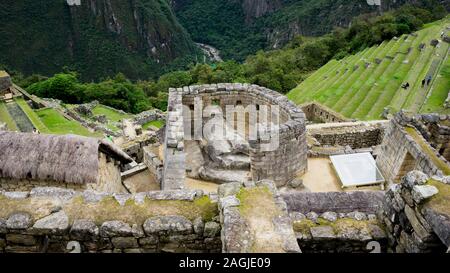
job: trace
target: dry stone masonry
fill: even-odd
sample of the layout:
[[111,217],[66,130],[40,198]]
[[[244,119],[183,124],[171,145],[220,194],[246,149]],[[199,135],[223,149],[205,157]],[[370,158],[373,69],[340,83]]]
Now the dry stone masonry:
[[308,122],[313,123],[327,123],[346,122],[350,122],[351,120],[325,106],[315,102],[311,103],[308,103],[300,106],[302,110],[305,114]]
[[372,122],[351,122],[335,123],[317,124],[307,125],[307,133],[312,137],[322,146],[340,146],[344,147],[348,146],[354,149],[358,149],[376,146],[381,144],[384,136],[384,131],[390,121],[374,121]]
[[450,215],[449,211],[450,205],[448,195],[450,192],[450,176],[442,178],[431,179],[425,174],[419,171],[414,171],[407,174],[402,180],[400,184],[392,185],[388,191],[383,202],[383,206],[379,213],[385,224],[388,235],[391,250],[400,253],[404,252],[411,253],[438,252],[444,253],[450,246]]
[[[304,253],[359,253],[375,251],[386,252],[387,248],[387,235],[385,231],[383,222],[379,221],[376,214],[379,209],[385,193],[381,191],[367,192],[361,192],[356,192],[302,193],[304,192],[282,194],[283,199],[286,201],[290,216],[293,223],[293,228],[300,247]],[[371,244],[375,245],[376,249],[371,248]]]
[[164,167],[162,189],[167,190],[181,189],[184,188],[184,182],[186,175],[185,171],[186,167],[184,148],[184,131],[182,105],[182,89],[169,89],[168,111],[166,125],[165,141],[164,146]]
[[[167,252],[220,252],[221,248],[220,231],[220,225],[213,209],[207,219],[200,213],[191,215],[180,213],[176,215],[164,214],[153,214],[142,220],[142,215],[133,214],[132,207],[141,207],[146,210],[148,201],[153,207],[158,206],[161,212],[168,202],[172,202],[172,208],[166,207],[167,211],[172,211],[177,203],[181,206],[190,206],[194,211],[197,200],[207,198],[202,192],[190,191],[174,191],[142,193],[134,195],[127,194],[113,195],[87,191],[80,194],[74,191],[55,188],[37,188],[29,192],[0,192],[0,203],[3,208],[7,207],[8,214],[4,209],[0,215],[0,252],[65,252],[140,253]],[[82,214],[91,206],[111,216],[91,215]],[[26,203],[33,204],[29,206],[21,205]]]
[[[249,141],[250,147],[249,153],[250,159],[250,169],[252,180],[257,181],[264,179],[274,180],[277,186],[282,186],[294,179],[297,175],[307,171],[307,153],[305,119],[305,114],[284,96],[274,91],[260,86],[245,84],[226,84],[192,86],[169,90],[169,107],[167,120],[165,161],[164,182],[164,187],[173,188],[183,187],[179,184],[183,179],[185,174],[184,135],[189,135],[193,132],[183,131],[183,114],[184,116],[184,128],[191,128],[190,119],[186,113],[182,113],[183,104],[189,109],[200,111],[195,108],[195,99],[201,98],[203,106],[201,110],[208,106],[215,105],[220,107],[226,117],[226,106],[253,106],[257,109],[263,106],[278,106],[280,110],[279,116],[280,120],[278,139],[263,139],[260,131],[257,139]],[[272,142],[280,143],[278,148],[270,150],[266,148]],[[248,126],[255,126],[254,121],[249,121]],[[208,119],[207,117],[202,116],[205,123]]]
[[450,170],[448,159],[443,156],[448,154],[450,150],[448,142],[450,138],[449,116],[441,115],[417,115],[413,116],[403,112],[400,112],[391,120],[386,132],[381,148],[380,154],[377,159],[377,165],[387,181],[398,181],[409,172],[413,170],[419,170],[430,176],[436,175],[441,176]]
[[[220,218],[222,226],[222,231],[221,235],[222,241],[222,253],[282,252],[280,253],[297,253],[301,252],[299,247],[296,242],[292,226],[285,203],[279,194],[275,184],[267,179],[256,183],[249,183],[245,185],[236,182],[232,183],[224,184],[219,187],[219,200]],[[259,213],[255,212],[260,209]]]

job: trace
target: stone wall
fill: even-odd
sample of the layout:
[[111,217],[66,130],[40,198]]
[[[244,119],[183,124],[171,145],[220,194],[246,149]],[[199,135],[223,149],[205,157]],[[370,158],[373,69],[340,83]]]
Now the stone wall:
[[410,253],[438,252],[445,253],[450,246],[450,217],[448,199],[450,192],[450,176],[438,178],[432,181],[426,174],[418,171],[414,171],[407,174],[402,180],[400,184],[392,185],[388,191],[383,202],[383,206],[379,213],[385,224],[389,235],[389,243],[392,250],[399,253],[405,252]]
[[4,71],[0,71],[0,94],[2,94],[1,92],[6,90],[10,88],[12,86],[12,82],[10,77],[9,74]]
[[154,134],[146,134],[144,135],[138,136],[138,137],[128,142],[121,144],[120,147],[121,149],[138,163],[142,163],[144,159],[144,148],[152,144],[159,142],[158,137]]
[[[258,131],[257,139],[249,141],[250,145],[251,173],[254,181],[265,179],[273,180],[278,186],[282,186],[296,177],[296,175],[306,171],[307,167],[307,153],[305,119],[305,114],[284,96],[272,90],[254,85],[237,84],[216,84],[196,86],[192,86],[169,90],[169,113],[167,118],[166,143],[168,154],[173,156],[174,151],[178,160],[176,171],[176,181],[180,181],[181,170],[184,160],[180,154],[183,150],[183,136],[192,134],[179,125],[180,118],[186,120],[183,124],[185,128],[192,128],[187,113],[181,113],[183,104],[188,109],[194,108],[194,102],[196,98],[201,98],[203,108],[212,105],[220,106],[224,111],[222,115],[227,116],[226,105],[241,107],[254,106],[256,110],[262,105],[270,107],[275,104],[280,110],[279,117],[280,121],[279,130],[266,139],[262,140],[262,132]],[[173,165],[171,160],[166,158],[164,167]],[[274,143],[275,148],[269,148],[270,143]],[[256,125],[249,122],[249,126]],[[165,170],[165,177],[168,172]]]
[[144,158],[143,163],[147,166],[149,171],[153,174],[154,174],[157,181],[160,185],[162,184],[162,180],[164,168],[163,162],[159,159],[159,157],[150,151],[149,147],[145,147],[147,148],[144,148]]
[[384,136],[384,131],[390,121],[374,121],[372,122],[354,122],[336,123],[320,124],[306,125],[307,133],[316,140],[322,146],[342,146],[344,147],[348,146],[354,149],[358,149],[372,147],[381,144]]
[[[419,170],[431,176],[444,173],[436,164],[436,160],[445,165],[449,165],[445,158],[438,154],[422,135],[421,131],[425,130],[415,117],[408,117],[405,113],[401,112],[392,119],[386,131],[385,136],[381,145],[381,149],[376,161],[377,165],[387,181],[398,181],[411,170]],[[425,146],[427,150],[424,150],[421,145]]]
[[87,186],[88,185],[84,184],[64,183],[52,181],[33,180],[21,179],[20,180],[16,179],[12,179],[0,178],[0,190],[7,191],[29,191],[36,187],[56,187],[81,191],[82,190],[87,190]]
[[166,117],[163,112],[157,109],[153,109],[155,110],[151,110],[143,112],[139,114],[135,115],[134,120],[135,123],[142,126],[143,125],[149,122],[157,120],[165,120]]
[[[387,248],[387,239],[383,224],[377,217],[376,214],[380,207],[385,193],[381,191],[368,192],[358,191],[356,192],[338,192],[316,193],[299,192],[295,193],[285,193],[281,195],[286,202],[289,214],[293,223],[293,228],[300,247],[304,253],[358,253],[375,251],[386,252]],[[376,248],[372,248],[372,243]]]
[[[105,134],[117,137],[122,134],[115,132],[108,128],[103,124],[99,122],[86,119],[82,115],[90,116],[93,117],[92,109],[100,103],[97,101],[93,101],[93,102],[82,104],[78,106],[72,110],[64,107],[65,114],[69,116],[83,125],[84,127],[89,128],[95,131],[104,133]],[[114,111],[120,111],[115,109],[114,109]]]
[[300,106],[302,110],[305,114],[308,121],[314,123],[327,123],[344,122],[348,122],[352,120],[350,119],[349,119],[327,107],[318,103],[314,102],[312,103],[305,104]]
[[221,236],[223,253],[252,253],[265,252],[297,253],[301,251],[295,239],[291,221],[288,215],[286,204],[278,193],[276,186],[272,181],[266,180],[244,185],[236,182],[221,185],[218,190],[219,198],[220,219],[222,226]]
[[184,183],[186,176],[186,166],[184,148],[184,126],[183,121],[182,98],[182,89],[170,89],[169,92],[168,107],[168,111],[166,123],[166,128],[164,148],[164,164],[163,179],[161,187],[164,190],[184,189]]
[[[201,198],[208,198],[200,192],[190,191],[174,191],[141,193],[134,195],[125,194],[119,195],[108,195],[103,193],[89,192],[77,193],[73,191],[54,188],[37,188],[29,192],[0,192],[0,205],[3,209],[0,213],[0,252],[16,253],[21,252],[44,252],[57,253],[72,252],[115,253],[190,252],[220,252],[221,248],[220,231],[220,225],[216,216],[217,210],[202,214],[195,211],[203,208],[196,203]],[[145,210],[137,214],[133,211],[133,207],[141,207]],[[154,213],[147,213],[153,209]],[[167,214],[171,211],[176,214]]]
[[95,191],[113,193],[126,193],[127,191],[125,187],[123,186],[122,181],[120,167],[121,163],[109,157],[103,153],[99,153],[99,161],[98,182],[94,184],[87,184],[87,188]]

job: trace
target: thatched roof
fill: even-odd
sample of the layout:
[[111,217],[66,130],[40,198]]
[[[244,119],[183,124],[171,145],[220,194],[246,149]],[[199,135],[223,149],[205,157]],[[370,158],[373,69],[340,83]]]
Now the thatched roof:
[[100,151],[124,163],[132,162],[131,158],[113,144],[104,140],[97,139],[72,135],[66,135],[62,136],[54,135],[45,135],[25,133],[6,132],[0,131],[0,178],[43,180],[80,184],[89,183],[96,183],[98,179],[99,159],[99,151]]

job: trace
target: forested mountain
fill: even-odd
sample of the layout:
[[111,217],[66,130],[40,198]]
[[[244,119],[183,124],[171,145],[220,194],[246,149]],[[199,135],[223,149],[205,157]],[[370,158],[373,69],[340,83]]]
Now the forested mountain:
[[[405,4],[410,4],[427,8],[435,13],[441,13],[450,7],[450,0],[383,0],[379,1],[369,0],[170,0],[181,23],[188,31],[194,40],[217,47],[222,53],[222,57],[243,60],[248,55],[260,49],[271,49],[280,48],[297,35],[314,36],[321,36],[331,31],[336,27],[348,28],[354,16],[370,13],[377,15],[399,7]],[[380,6],[373,4],[380,1]]]
[[77,1],[63,0],[1,0],[0,5],[0,64],[12,70],[16,70],[26,74],[38,73],[50,76],[65,69],[78,71],[83,79],[87,80],[104,78],[122,72],[129,77],[135,79],[159,75],[170,66],[180,68],[195,58],[196,49],[188,34],[178,22],[167,0],[80,0],[80,6]]

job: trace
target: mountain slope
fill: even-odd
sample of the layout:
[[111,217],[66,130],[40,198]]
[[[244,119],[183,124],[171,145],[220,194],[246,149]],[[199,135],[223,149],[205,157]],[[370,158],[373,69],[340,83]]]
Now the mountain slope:
[[[339,61],[333,60],[314,73],[286,96],[298,104],[314,101],[324,104],[347,117],[365,120],[380,119],[385,107],[395,112],[401,109],[405,109],[415,112],[427,112],[432,111],[444,113],[449,113],[443,107],[450,81],[448,65],[449,44],[441,41],[436,48],[430,44],[432,40],[439,39],[442,32],[450,33],[447,28],[450,23],[450,18],[430,24],[425,28],[410,35],[404,35],[400,37],[365,50],[357,54],[343,59]],[[431,77],[430,85],[422,86],[422,80]],[[400,86],[409,82],[410,87],[405,89]]]
[[369,5],[367,0],[170,0],[181,23],[186,28],[195,41],[212,45],[220,50],[223,57],[241,60],[260,49],[269,49],[280,48],[297,35],[314,36],[320,36],[329,32],[335,27],[348,27],[354,17],[362,14],[383,12],[391,10],[405,4],[411,4],[427,7],[435,13],[443,10],[441,3],[448,7],[449,0],[383,0],[381,6]]
[[188,34],[178,22],[166,0],[81,0],[81,6],[69,6],[65,0],[5,0],[0,3],[0,64],[27,74],[38,73],[49,75],[61,71],[64,66],[79,71],[83,79],[96,79],[109,76],[118,72],[123,72],[131,78],[146,78],[160,74],[163,67],[175,61],[182,62],[195,54],[196,49]]

